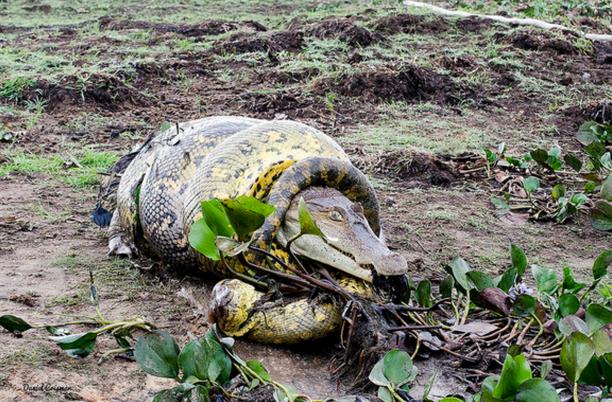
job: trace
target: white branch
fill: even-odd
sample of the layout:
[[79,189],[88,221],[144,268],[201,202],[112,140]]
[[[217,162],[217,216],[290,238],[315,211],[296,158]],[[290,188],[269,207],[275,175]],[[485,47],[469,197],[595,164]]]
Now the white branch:
[[573,32],[586,38],[595,41],[612,41],[612,35],[602,34],[593,34],[587,33],[557,24],[547,23],[547,22],[531,18],[512,18],[495,15],[486,15],[453,10],[448,10],[441,7],[416,1],[405,0],[404,5],[427,9],[435,13],[449,16],[464,17],[476,17],[511,24],[534,26],[546,30],[556,29]]

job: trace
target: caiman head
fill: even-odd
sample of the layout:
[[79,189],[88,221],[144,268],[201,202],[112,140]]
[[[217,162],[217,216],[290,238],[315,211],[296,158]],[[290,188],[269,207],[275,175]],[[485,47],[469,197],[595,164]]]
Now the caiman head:
[[285,247],[287,242],[300,233],[300,227],[298,209],[299,199],[303,198],[310,213],[324,236],[304,235],[292,242],[291,248],[296,255],[346,273],[350,275],[373,283],[376,288],[388,297],[397,301],[402,295],[406,285],[407,262],[401,255],[388,249],[382,238],[374,233],[364,214],[364,208],[357,202],[353,202],[336,189],[321,187],[310,187],[297,194],[291,203],[277,236],[277,241]]

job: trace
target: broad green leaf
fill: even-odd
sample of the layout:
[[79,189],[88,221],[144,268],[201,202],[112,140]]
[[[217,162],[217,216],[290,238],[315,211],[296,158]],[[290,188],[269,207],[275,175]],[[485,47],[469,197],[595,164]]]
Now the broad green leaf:
[[603,200],[597,200],[594,206],[591,210],[592,225],[595,229],[605,231],[612,231],[612,202]]
[[532,268],[531,268],[533,276],[536,282],[537,289],[539,293],[552,294],[556,290],[557,286],[557,277],[555,272],[549,269],[536,265],[532,265]]
[[511,247],[511,251],[512,267],[516,269],[518,275],[523,276],[528,264],[527,258],[523,250],[518,246],[512,243]]
[[560,399],[554,387],[546,380],[539,378],[534,378],[526,381],[519,385],[514,401],[518,402],[560,402]]
[[203,218],[193,223],[188,234],[188,239],[191,246],[199,252],[209,258],[216,261],[220,259],[220,254],[216,244],[216,235],[208,226]]
[[573,271],[569,266],[564,268],[563,282],[562,287],[563,289],[573,293],[576,293],[585,287],[586,287],[586,284],[577,282],[573,276]]
[[540,187],[540,182],[538,178],[531,176],[526,178],[525,178],[523,182],[523,186],[526,192],[530,194],[532,193]]
[[186,392],[183,387],[174,387],[176,388],[162,390],[156,393],[152,401],[153,402],[183,402]]
[[230,199],[220,200],[225,209],[227,216],[239,239],[243,241],[247,240],[253,232],[263,225],[265,218],[274,212],[275,208],[258,200],[254,197],[240,196],[234,199]]
[[577,208],[578,208],[583,205],[588,201],[588,197],[585,194],[581,193],[577,193],[571,196],[570,202]]
[[450,272],[453,276],[457,284],[466,292],[474,288],[473,287],[467,276],[467,274],[471,269],[468,263],[460,257],[454,258],[449,265]]
[[383,359],[383,374],[391,383],[397,386],[402,385],[410,381],[413,373],[413,365],[412,360],[407,352],[395,349],[386,353]]
[[584,369],[581,374],[578,382],[583,384],[600,385],[602,376],[599,369],[598,358],[592,355],[592,358]]
[[97,334],[93,332],[89,332],[85,333],[81,333],[61,336],[54,336],[50,337],[60,348],[73,357],[85,357],[91,353],[95,347]]
[[12,333],[22,333],[33,327],[25,321],[19,317],[12,315],[2,315],[0,318],[0,325],[7,330]]
[[582,167],[582,161],[576,156],[573,154],[569,153],[564,156],[564,160],[567,165],[571,167],[574,171],[579,172],[581,172],[580,171]]
[[418,283],[416,294],[417,300],[420,305],[424,307],[431,307],[432,303],[431,296],[431,282],[428,280],[423,280]]
[[300,233],[306,235],[313,235],[321,237],[325,237],[321,231],[316,224],[313,217],[311,215],[303,198],[300,198],[298,207],[298,211],[300,226]]
[[463,400],[455,397],[445,397],[440,400],[440,402],[464,402]]
[[258,375],[262,379],[267,382],[270,381],[270,376],[268,372],[260,361],[256,360],[247,360],[246,365]]
[[586,323],[580,318],[574,315],[570,315],[560,320],[558,324],[559,330],[563,335],[568,336],[577,331],[581,332],[586,335],[588,335],[590,331]]
[[547,167],[548,153],[546,150],[539,148],[530,152],[530,155],[533,159],[535,161],[539,164],[545,167]]
[[500,279],[497,284],[497,288],[498,287],[505,292],[508,292],[511,287],[514,286],[518,277],[518,272],[516,268],[510,268],[503,273]]
[[571,382],[575,382],[579,379],[582,372],[586,367],[594,354],[594,345],[587,335],[580,332],[574,332],[565,340],[560,353],[560,359],[562,367]]
[[587,121],[580,126],[577,135],[577,139],[581,144],[586,146],[594,142],[598,142],[599,140],[598,136],[596,135],[596,131],[598,123],[594,121]]
[[203,349],[201,348],[201,339],[193,339],[185,345],[178,356],[178,365],[183,373],[184,377],[195,377],[200,380],[207,380],[208,368],[209,363]]
[[593,333],[604,326],[612,322],[612,310],[604,306],[599,304],[593,303],[587,307],[585,320],[589,328],[591,333]]
[[166,332],[157,330],[145,334],[138,338],[136,342],[134,354],[136,360],[142,370],[149,374],[160,377],[171,378],[177,378],[179,370],[178,365],[179,348],[172,336]]
[[607,330],[605,328],[601,328],[595,332],[591,338],[593,342],[595,350],[595,356],[599,357],[612,352],[612,340],[608,334]]
[[386,386],[392,384],[386,377],[384,373],[384,356],[375,364],[370,373],[368,379],[374,384],[380,386]]
[[493,196],[490,199],[492,203],[497,209],[504,210],[509,210],[510,206],[506,200],[502,198]]
[[612,248],[602,252],[596,259],[593,265],[592,271],[594,279],[597,280],[603,277],[607,274],[607,270],[608,266],[612,263]]
[[209,395],[209,389],[205,386],[201,384],[197,384],[191,392],[190,398],[190,402],[211,402]]
[[394,398],[391,393],[387,387],[379,387],[377,392],[377,396],[381,401],[386,402],[394,402]]
[[552,196],[553,200],[557,200],[565,196],[566,194],[566,188],[563,184],[558,184],[552,187],[551,198]]
[[604,145],[599,142],[592,142],[591,144],[587,145],[584,149],[588,156],[593,166],[594,170],[600,170],[602,166],[601,161],[601,157],[606,153],[606,149]]
[[525,294],[520,294],[516,299],[512,307],[514,314],[521,316],[529,316],[535,314],[537,302],[535,298],[529,295]]
[[505,398],[514,395],[517,391],[522,383],[532,378],[532,373],[527,359],[522,355],[517,355],[514,358],[507,353],[497,386],[496,386],[493,392],[492,396],[496,398]]
[[452,295],[452,290],[454,286],[454,279],[452,275],[449,275],[440,283],[439,288],[440,295],[444,298],[450,298]]
[[612,174],[609,174],[605,180],[603,182],[601,186],[600,195],[601,199],[607,201],[612,202]]
[[580,303],[577,297],[573,294],[569,293],[564,293],[559,299],[559,311],[562,317],[566,317],[566,316],[575,314],[580,307]]
[[217,339],[213,331],[209,330],[201,339],[201,344],[209,364],[208,369],[208,379],[213,382],[216,382],[222,385],[226,383],[230,378],[232,367],[231,359],[230,359]]
[[551,360],[547,360],[543,362],[542,363],[540,369],[540,378],[545,379],[551,371],[553,367],[553,364]]
[[220,200],[217,198],[201,202],[201,208],[204,220],[210,229],[218,236],[230,237],[234,235],[235,231],[230,221]]
[[485,289],[495,287],[493,280],[490,276],[483,272],[473,270],[466,273],[466,275],[476,289],[480,292]]

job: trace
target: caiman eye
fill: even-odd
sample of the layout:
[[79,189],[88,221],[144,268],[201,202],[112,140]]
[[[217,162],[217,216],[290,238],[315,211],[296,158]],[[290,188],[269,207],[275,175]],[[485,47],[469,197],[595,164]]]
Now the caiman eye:
[[343,221],[343,217],[341,213],[335,210],[333,210],[329,212],[329,218],[332,220],[340,222]]

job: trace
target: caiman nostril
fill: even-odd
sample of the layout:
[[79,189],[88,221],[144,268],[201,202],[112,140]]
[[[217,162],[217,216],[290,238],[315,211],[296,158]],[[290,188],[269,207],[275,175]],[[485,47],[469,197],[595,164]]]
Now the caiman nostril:
[[404,295],[408,289],[408,283],[406,275],[394,275],[392,276],[380,275],[373,271],[373,285],[376,292],[384,298],[394,303],[400,303],[402,300]]

